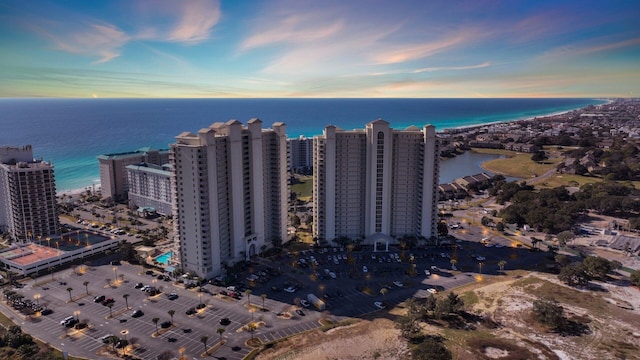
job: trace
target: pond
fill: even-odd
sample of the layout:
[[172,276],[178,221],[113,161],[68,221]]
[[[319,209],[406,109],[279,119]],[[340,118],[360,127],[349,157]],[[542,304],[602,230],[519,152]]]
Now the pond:
[[[481,164],[487,161],[495,159],[504,158],[504,155],[478,153],[470,151],[466,151],[466,152],[453,158],[448,158],[440,161],[440,184],[448,183],[452,183],[455,179],[484,172],[488,173],[490,175],[495,175],[492,173],[481,168]],[[518,180],[514,178],[507,178],[507,180]]]

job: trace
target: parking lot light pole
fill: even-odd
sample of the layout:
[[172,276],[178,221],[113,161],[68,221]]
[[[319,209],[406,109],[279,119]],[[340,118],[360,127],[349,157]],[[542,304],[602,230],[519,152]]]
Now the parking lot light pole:
[[40,294],[36,294],[35,293],[34,298],[36,302],[36,305],[39,305],[39,300],[41,297],[41,295]]

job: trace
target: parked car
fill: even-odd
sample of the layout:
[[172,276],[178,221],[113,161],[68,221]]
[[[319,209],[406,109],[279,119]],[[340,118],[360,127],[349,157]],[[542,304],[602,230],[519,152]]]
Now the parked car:
[[166,329],[164,328],[168,328],[173,324],[169,321],[165,321],[160,324],[161,328]]
[[103,295],[98,296],[94,297],[94,302],[97,303],[102,303],[105,299],[106,297]]
[[133,312],[131,316],[134,318],[136,318],[140,317],[144,315],[144,312],[143,311],[138,309]]
[[191,308],[190,308],[186,311],[186,315],[193,315],[197,313],[196,309],[193,307]]
[[74,316],[69,316],[60,321],[60,325],[65,325],[70,321],[75,319]]
[[385,307],[385,306],[382,302],[376,301],[378,302],[374,302],[374,305],[379,309],[384,309]]
[[306,300],[302,299],[300,302],[300,303],[304,308],[305,306],[305,308],[310,306],[310,303]]
[[220,323],[220,325],[226,326],[230,324],[231,322],[229,318],[222,318],[219,323]]
[[305,314],[302,310],[298,309],[295,311],[298,315],[303,316],[305,316]]
[[110,343],[112,337],[114,337],[114,335],[110,334],[106,335],[105,335],[100,338],[101,341],[106,344],[109,343]]
[[403,287],[403,284],[399,281],[395,281],[392,283],[398,287]]
[[54,312],[53,311],[53,310],[46,308],[48,309],[44,309],[41,311],[41,315],[46,316],[44,315],[48,315]]
[[144,287],[143,283],[136,283],[135,286],[136,289],[140,289]]
[[178,298],[179,297],[177,293],[171,293],[167,295],[167,298],[170,300],[174,300]]

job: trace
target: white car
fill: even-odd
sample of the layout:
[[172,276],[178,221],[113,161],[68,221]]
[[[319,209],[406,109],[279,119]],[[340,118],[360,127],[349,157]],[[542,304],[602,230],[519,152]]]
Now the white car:
[[385,307],[385,306],[382,302],[376,301],[378,302],[374,302],[374,305],[379,309],[384,309]]
[[392,283],[398,287],[403,287],[403,284],[399,281],[395,281]]
[[487,259],[483,256],[479,256],[475,259],[477,259],[477,261],[484,261]]
[[432,267],[431,265],[431,270],[434,271],[434,272],[439,270],[437,266],[433,265]]
[[336,274],[333,272],[329,272],[329,276],[333,279],[336,279]]
[[496,244],[495,247],[498,248],[502,248],[505,246],[501,244]]
[[363,266],[362,271],[364,272],[362,273],[367,273],[368,271],[368,270],[367,266]]
[[300,304],[304,307],[306,308],[310,306],[310,304],[306,299],[305,301],[304,299],[300,301]]
[[289,293],[294,293],[296,290],[296,288],[292,286],[290,286],[286,288],[283,290]]
[[431,294],[436,294],[437,292],[438,291],[434,288],[428,288],[427,291],[428,292]]
[[424,272],[426,276],[430,276],[431,274],[429,270],[424,270]]

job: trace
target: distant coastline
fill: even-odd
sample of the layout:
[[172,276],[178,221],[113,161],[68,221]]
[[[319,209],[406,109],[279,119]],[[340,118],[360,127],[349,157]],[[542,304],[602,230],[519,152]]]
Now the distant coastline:
[[99,170],[96,157],[101,154],[131,151],[148,146],[165,150],[178,134],[184,131],[196,131],[217,121],[225,122],[232,118],[245,122],[258,116],[266,129],[275,121],[285,122],[290,138],[302,135],[309,137],[320,134],[326,125],[335,124],[345,129],[362,128],[367,122],[380,118],[390,122],[392,127],[400,129],[413,125],[420,127],[427,124],[435,125],[438,132],[448,129],[478,127],[552,115],[607,102],[599,99],[442,99],[81,99],[0,99],[0,111],[3,115],[3,130],[0,134],[0,144],[7,145],[33,144],[34,156],[53,162],[55,167],[56,183],[60,193],[75,192],[98,186]]

